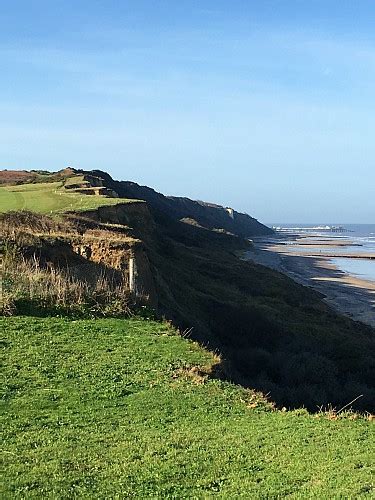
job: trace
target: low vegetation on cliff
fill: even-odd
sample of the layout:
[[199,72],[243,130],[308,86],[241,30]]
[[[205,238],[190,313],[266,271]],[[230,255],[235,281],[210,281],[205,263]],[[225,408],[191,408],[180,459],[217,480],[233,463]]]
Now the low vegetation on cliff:
[[182,337],[167,324],[137,319],[125,320],[104,319],[74,321],[60,318],[0,317],[0,324],[3,332],[4,372],[6,382],[3,387],[2,411],[4,477],[1,496],[5,498],[218,498],[351,498],[366,498],[373,493],[371,470],[372,456],[369,444],[374,436],[374,426],[367,418],[344,412],[312,415],[303,410],[291,412],[275,410],[261,395],[214,378],[221,359]]
[[375,338],[373,328],[352,320],[337,313],[322,301],[322,296],[308,288],[302,286],[280,273],[262,266],[240,260],[229,245],[204,242],[197,239],[181,244],[182,236],[175,231],[163,247],[164,251],[151,255],[162,281],[159,285],[159,305],[184,329],[188,329],[192,337],[222,353],[228,378],[244,385],[269,394],[280,407],[297,408],[302,406],[314,411],[330,405],[341,407],[355,399],[354,407],[359,410],[373,412],[375,408]]

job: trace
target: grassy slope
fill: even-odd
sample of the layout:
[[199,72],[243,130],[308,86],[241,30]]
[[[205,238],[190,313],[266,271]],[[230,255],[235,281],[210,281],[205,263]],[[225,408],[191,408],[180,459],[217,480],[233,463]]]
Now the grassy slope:
[[212,380],[201,383],[199,377],[182,375],[179,369],[214,364],[214,357],[196,345],[176,335],[172,329],[162,324],[139,320],[86,320],[19,318],[0,318],[5,334],[5,386],[3,424],[6,431],[3,442],[6,477],[2,498],[70,498],[74,497],[107,498],[206,498],[216,495],[225,498],[278,498],[289,495],[293,498],[349,498],[370,497],[371,486],[369,445],[373,427],[366,419],[333,421],[299,412],[273,411],[250,393],[228,383]]
[[130,200],[115,198],[109,198],[105,197],[66,192],[62,186],[62,182],[49,183],[29,184],[14,186],[6,186],[0,187],[0,213],[15,210],[29,210],[44,213],[60,212],[66,210],[81,210],[94,209],[100,206],[107,205],[112,205],[134,200]]

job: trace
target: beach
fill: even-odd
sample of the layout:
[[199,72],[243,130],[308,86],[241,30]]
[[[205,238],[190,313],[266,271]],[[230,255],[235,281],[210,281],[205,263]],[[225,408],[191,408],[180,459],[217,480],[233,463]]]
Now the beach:
[[[253,248],[245,253],[243,258],[274,269],[287,275],[299,283],[313,288],[325,296],[324,301],[339,312],[348,316],[353,319],[375,327],[375,281],[350,274],[339,269],[334,260],[344,258],[354,261],[358,259],[369,262],[375,260],[375,252],[364,253],[362,249],[355,250],[356,244],[352,241],[339,241],[335,238],[328,238],[317,240],[311,236],[299,236],[292,241],[281,238],[253,239]],[[338,247],[341,251],[337,252]]]

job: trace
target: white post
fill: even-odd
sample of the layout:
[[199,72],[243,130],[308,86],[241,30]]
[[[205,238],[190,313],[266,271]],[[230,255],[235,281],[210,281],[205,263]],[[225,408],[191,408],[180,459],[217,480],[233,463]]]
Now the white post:
[[136,291],[136,275],[137,271],[136,268],[136,264],[134,256],[129,257],[129,287],[130,291],[135,293]]

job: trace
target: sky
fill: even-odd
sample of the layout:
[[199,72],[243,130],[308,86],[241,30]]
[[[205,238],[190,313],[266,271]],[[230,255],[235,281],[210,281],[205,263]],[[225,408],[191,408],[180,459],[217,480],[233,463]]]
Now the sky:
[[375,0],[62,0],[3,0],[0,12],[0,168],[58,170],[68,165],[78,168],[106,170],[115,178],[148,185],[161,192],[219,203],[246,212],[264,222],[347,223],[375,223]]

